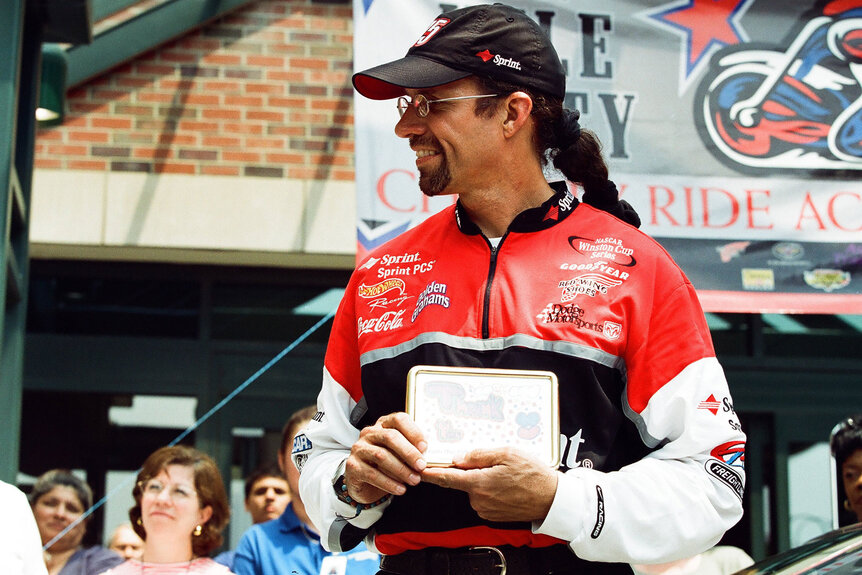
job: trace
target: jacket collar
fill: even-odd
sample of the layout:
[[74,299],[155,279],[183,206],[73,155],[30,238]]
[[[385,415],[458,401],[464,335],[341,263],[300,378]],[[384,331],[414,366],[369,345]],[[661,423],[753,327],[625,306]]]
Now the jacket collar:
[[[579,202],[569,191],[565,180],[548,183],[555,193],[540,206],[528,209],[517,215],[509,227],[509,231],[522,233],[538,231],[549,228],[562,221],[572,213]],[[455,207],[455,220],[460,230],[467,235],[476,235],[481,234],[481,230],[470,218],[459,199]]]

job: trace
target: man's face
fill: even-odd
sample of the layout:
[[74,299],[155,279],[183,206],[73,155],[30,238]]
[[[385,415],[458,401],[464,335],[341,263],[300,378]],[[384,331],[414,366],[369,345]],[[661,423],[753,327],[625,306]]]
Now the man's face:
[[251,515],[253,523],[256,524],[278,518],[282,513],[290,501],[290,494],[287,482],[283,477],[266,476],[259,479],[253,484],[245,503],[246,509]]
[[[420,174],[419,185],[421,191],[428,196],[465,192],[493,175],[493,153],[488,147],[494,135],[489,129],[491,120],[475,113],[477,100],[467,99],[429,104],[429,115],[421,118],[414,107],[409,106],[394,130],[399,137],[408,138],[411,148],[416,154],[416,166]],[[446,85],[420,90],[406,89],[406,95],[411,98],[420,93],[430,101],[439,99],[482,94],[481,89],[475,79],[467,78]]]

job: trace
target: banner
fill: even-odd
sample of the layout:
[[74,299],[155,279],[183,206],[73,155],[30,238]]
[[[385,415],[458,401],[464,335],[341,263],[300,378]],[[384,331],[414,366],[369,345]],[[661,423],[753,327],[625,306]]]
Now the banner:
[[[512,0],[508,3],[524,10],[548,32],[567,71],[566,107],[580,109],[582,125],[599,135],[612,176],[624,198],[636,208],[643,222],[641,229],[663,245],[693,281],[706,311],[750,313],[862,313],[862,38],[862,0],[803,1],[769,0],[681,0],[648,2],[641,0]],[[398,116],[394,101],[371,101],[355,95],[358,258],[456,200],[452,197],[425,198],[418,189],[414,153],[393,132]],[[434,2],[427,0],[354,0],[354,64],[356,71],[402,57],[440,12],[483,2]]]

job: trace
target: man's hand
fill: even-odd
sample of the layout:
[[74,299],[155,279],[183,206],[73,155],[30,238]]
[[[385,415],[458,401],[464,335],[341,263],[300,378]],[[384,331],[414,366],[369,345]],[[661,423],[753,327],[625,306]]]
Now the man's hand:
[[344,482],[351,498],[360,503],[370,503],[376,501],[387,494],[400,495],[404,493],[408,485],[416,485],[421,481],[420,474],[425,468],[426,463],[422,455],[427,446],[422,433],[407,413],[399,412],[383,416],[373,425],[361,430],[359,439],[352,447],[344,469]]
[[556,471],[514,449],[501,448],[485,450],[475,450],[454,461],[454,467],[444,468],[427,468],[422,474],[423,480],[443,487],[457,489],[468,493],[472,508],[484,519],[491,521],[526,521],[543,520],[549,511],[558,485]]

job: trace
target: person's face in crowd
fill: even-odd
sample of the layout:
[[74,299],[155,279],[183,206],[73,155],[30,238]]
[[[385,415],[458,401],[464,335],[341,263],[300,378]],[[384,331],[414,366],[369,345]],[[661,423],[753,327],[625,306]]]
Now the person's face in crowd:
[[[43,545],[50,541],[74,521],[81,517],[85,510],[83,504],[78,497],[77,492],[70,486],[58,485],[37,499],[33,507],[34,516],[38,527]],[[81,521],[52,546],[51,550],[56,552],[66,549],[76,548],[80,545],[86,529],[86,521]]]
[[256,524],[278,518],[282,513],[290,501],[290,493],[287,481],[283,477],[267,476],[259,479],[253,484],[245,503],[246,509],[251,515],[253,523]]
[[858,521],[862,522],[862,449],[858,449],[846,459],[842,465],[841,473],[844,489],[851,508],[856,515]]
[[109,548],[117,553],[125,559],[140,559],[143,554],[144,548],[144,542],[134,531],[129,525],[121,525],[116,530],[109,544]]
[[[423,118],[418,115],[416,109],[410,106],[396,125],[395,133],[400,137],[409,139],[411,149],[416,153],[416,165],[420,174],[419,187],[426,196],[466,192],[483,180],[493,176],[493,170],[488,169],[489,163],[493,164],[493,131],[488,129],[491,120],[475,113],[476,99],[431,103],[429,114]],[[467,78],[441,86],[420,90],[407,89],[405,94],[412,99],[420,93],[429,100],[481,94],[480,88],[474,79]]]
[[178,537],[190,537],[196,526],[205,524],[213,514],[210,506],[200,507],[200,501],[194,485],[194,472],[191,466],[173,464],[168,466],[155,477],[148,480],[142,485],[141,508],[141,517],[148,539],[155,534],[173,534]]

